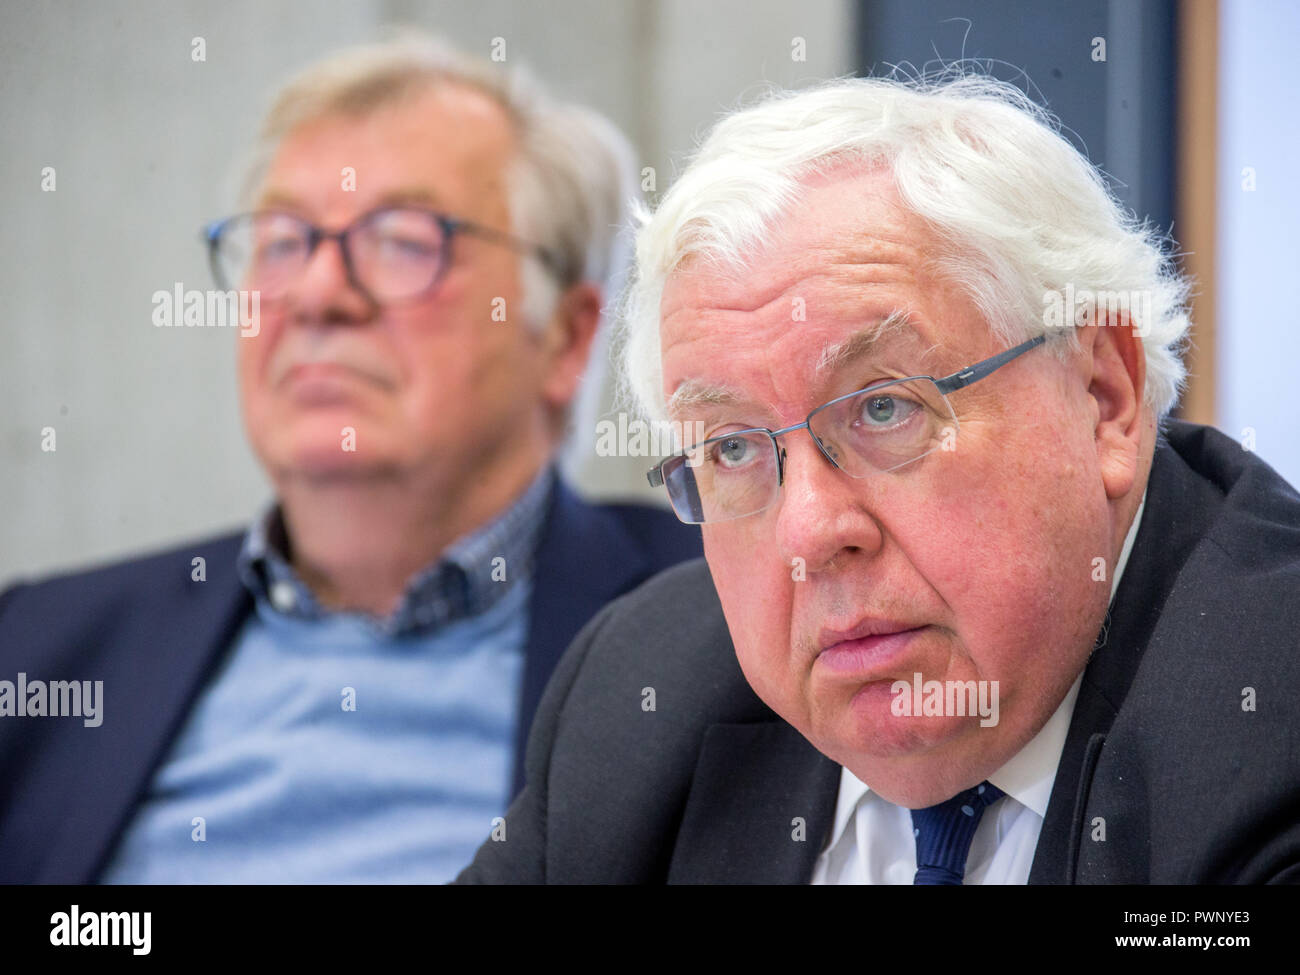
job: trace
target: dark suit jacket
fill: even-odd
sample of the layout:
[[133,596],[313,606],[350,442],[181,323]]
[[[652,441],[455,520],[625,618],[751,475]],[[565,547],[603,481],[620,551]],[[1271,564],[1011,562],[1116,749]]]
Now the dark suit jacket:
[[[234,568],[243,534],[234,534],[141,559],[9,590],[0,595],[0,679],[14,681],[19,671],[36,680],[104,680],[104,721],[91,729],[75,718],[0,718],[0,882],[83,883],[96,879],[175,736],[254,605]],[[699,531],[681,525],[671,513],[638,505],[588,505],[557,481],[538,551],[522,682],[514,791],[522,787],[522,760],[529,727],[550,673],[577,631],[605,604],[665,567],[701,554]],[[207,582],[191,582],[191,558],[206,558]]]
[[[1300,882],[1300,496],[1265,463],[1214,429],[1172,422],[1154,460],[1143,518],[1103,636],[1086,669],[1033,862],[1030,883]],[[841,769],[759,701],[741,674],[706,564],[701,560],[672,569],[606,608],[584,629],[557,669],[540,707],[528,747],[526,788],[508,811],[505,842],[487,840],[460,882],[808,882],[833,819]],[[1255,710],[1243,710],[1245,688],[1255,689]],[[654,688],[654,711],[643,710],[644,688]],[[807,839],[798,842],[796,818],[804,821]]]

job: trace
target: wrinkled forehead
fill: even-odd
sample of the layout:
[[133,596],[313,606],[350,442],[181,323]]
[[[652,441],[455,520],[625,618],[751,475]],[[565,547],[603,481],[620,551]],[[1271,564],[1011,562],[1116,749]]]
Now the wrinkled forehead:
[[788,199],[770,216],[759,218],[756,213],[772,210],[770,200],[767,206],[735,206],[748,200],[727,199],[722,187],[701,194],[691,219],[677,229],[671,249],[674,267],[666,281],[687,286],[706,276],[710,295],[729,305],[758,304],[790,281],[833,264],[897,259],[897,248],[931,244],[931,232],[923,220],[902,204],[891,173],[877,164],[843,162],[808,172],[798,178]]
[[[934,357],[938,347],[927,346],[905,310],[897,309],[887,314],[868,317],[846,334],[833,333],[827,336],[812,337],[801,347],[802,361],[791,362],[806,383],[808,392],[818,398],[844,391],[838,388],[844,375],[855,375],[851,370],[864,367],[872,359],[902,363],[915,362],[918,367],[894,371],[895,377],[925,374],[922,364]],[[737,378],[729,377],[727,371],[706,367],[671,384],[666,410],[671,418],[708,414],[718,409],[753,406],[763,400],[755,396],[743,373]]]
[[951,244],[901,202],[891,174],[879,168],[845,165],[804,178],[789,206],[742,249],[739,262],[723,262],[704,254],[690,254],[666,277],[660,303],[661,394],[672,419],[686,419],[683,408],[735,403],[752,422],[798,423],[817,404],[884,378],[917,375],[944,376],[989,355],[994,345],[989,327],[968,292],[939,270],[952,258]]
[[[923,250],[904,236],[877,230],[870,234],[815,241],[736,274],[699,261],[678,269],[666,282],[661,308],[660,340],[663,369],[663,393],[671,418],[681,418],[687,408],[731,403],[760,405],[767,414],[801,415],[813,402],[887,375],[941,375],[960,367],[964,350],[980,337],[959,334],[973,322],[954,313],[959,303],[927,275]],[[868,364],[885,371],[880,376],[866,374]]]
[[[282,204],[315,191],[327,191],[363,205],[408,202],[455,210],[482,203],[481,209],[505,206],[509,164],[516,149],[514,127],[502,108],[485,94],[468,87],[449,83],[407,91],[399,96],[351,111],[334,110],[308,116],[283,132],[256,195],[257,205]],[[347,181],[342,163],[364,170],[364,177]]]

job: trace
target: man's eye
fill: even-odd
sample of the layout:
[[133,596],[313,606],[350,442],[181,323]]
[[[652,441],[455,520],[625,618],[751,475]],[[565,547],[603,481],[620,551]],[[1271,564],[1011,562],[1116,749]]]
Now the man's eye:
[[863,401],[859,415],[856,419],[855,426],[859,425],[886,429],[904,423],[920,408],[918,404],[894,394],[883,394],[879,395],[868,395]]
[[293,236],[285,236],[276,238],[269,238],[261,242],[257,251],[257,256],[260,261],[280,261],[296,257],[305,250],[305,245],[301,238]]
[[436,252],[438,245],[434,242],[408,237],[388,235],[380,239],[379,244],[380,251],[387,256],[413,258],[425,258],[433,256]]
[[713,445],[710,454],[711,461],[717,466],[727,469],[733,469],[742,466],[752,458],[753,452],[753,445],[746,439],[742,437],[735,437],[722,439]]

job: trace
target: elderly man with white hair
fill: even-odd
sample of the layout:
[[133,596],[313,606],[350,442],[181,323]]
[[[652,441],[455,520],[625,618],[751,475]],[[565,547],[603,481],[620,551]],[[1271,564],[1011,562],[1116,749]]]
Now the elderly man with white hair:
[[629,385],[650,414],[700,425],[705,437],[651,470],[683,521],[702,525],[706,560],[670,570],[602,612],[574,642],[549,685],[529,745],[526,788],[507,814],[508,842],[485,842],[462,882],[1152,883],[1300,881],[1300,770],[1293,755],[1300,679],[1300,496],[1264,462],[1215,430],[1169,419],[1183,376],[1187,289],[1163,241],[1118,205],[1095,170],[1018,89],[970,75],[918,81],[854,79],[772,96],[719,122],[640,233],[623,343]]

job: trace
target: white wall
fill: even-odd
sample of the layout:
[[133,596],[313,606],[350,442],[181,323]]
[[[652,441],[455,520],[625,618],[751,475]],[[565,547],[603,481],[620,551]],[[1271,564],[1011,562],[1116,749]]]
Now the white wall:
[[[1221,0],[1218,169],[1217,336],[1219,390],[1218,426],[1240,440],[1248,428],[1254,432],[1256,451],[1294,484],[1300,486],[1300,327],[1294,284],[1300,277],[1300,182],[1296,179],[1300,154],[1300,129],[1297,125],[1293,49],[1300,34],[1300,5],[1291,0]],[[1252,169],[1256,188],[1249,190],[1243,185],[1249,178]]]
[[[526,60],[561,93],[584,100],[622,124],[658,175],[660,191],[695,135],[758,81],[788,84],[847,72],[851,67],[851,12],[848,0],[725,0],[603,0],[299,3],[233,0],[218,5],[192,0],[46,3],[8,0],[0,44],[0,92],[5,135],[0,174],[0,287],[5,303],[0,360],[0,582],[105,560],[245,523],[267,497],[267,486],[243,440],[235,390],[232,330],[154,329],[150,295],[179,281],[197,289],[210,286],[197,228],[231,209],[233,161],[249,139],[273,86],[307,61],[343,44],[370,39],[381,24],[397,21],[439,30],[466,48],[487,52],[493,36],[506,37],[508,57]],[[589,494],[620,495],[644,491],[645,458],[605,460],[593,456],[594,419],[610,407],[602,399],[579,418],[571,465]],[[191,40],[198,35],[206,41],[206,62],[191,61]],[[42,168],[56,170],[56,191],[41,192]],[[795,36],[806,39],[807,61],[791,61]],[[44,427],[54,427],[57,450],[41,450]]]

